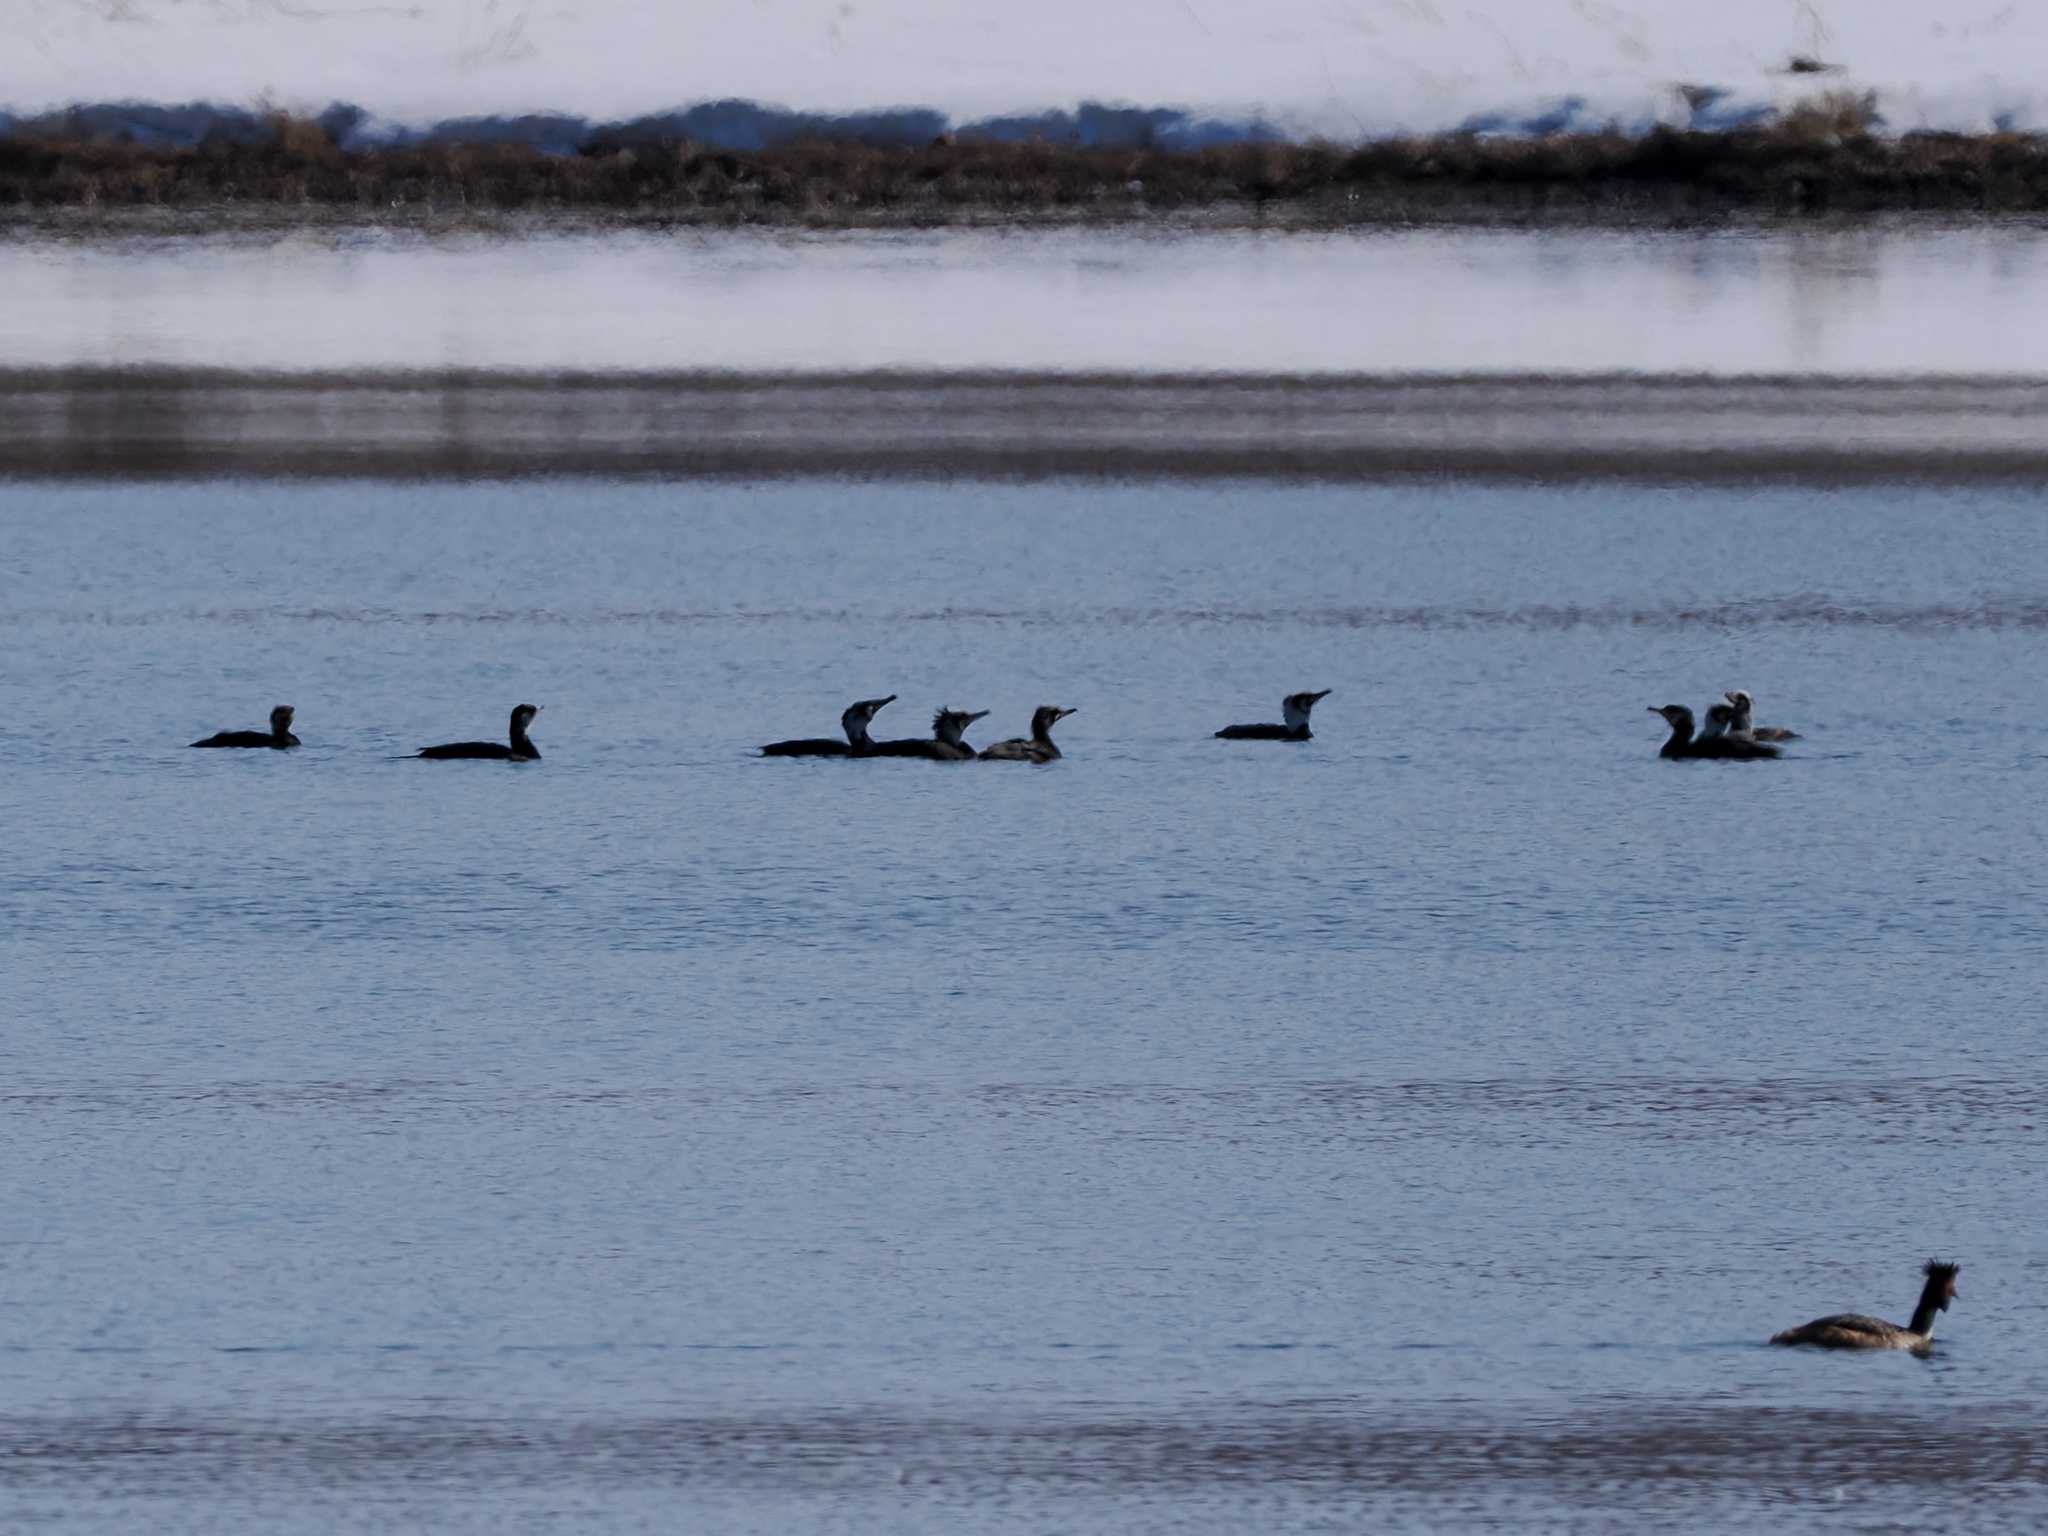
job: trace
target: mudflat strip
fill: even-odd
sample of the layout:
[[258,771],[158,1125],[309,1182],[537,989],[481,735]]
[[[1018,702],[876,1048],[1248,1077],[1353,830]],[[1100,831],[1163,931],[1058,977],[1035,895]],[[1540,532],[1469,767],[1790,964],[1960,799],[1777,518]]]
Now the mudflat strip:
[[1442,1405],[1329,1401],[1231,1405],[1223,1411],[1052,1412],[1000,1419],[905,1415],[885,1409],[623,1417],[386,1413],[367,1417],[259,1419],[151,1406],[105,1414],[0,1417],[0,1495],[248,1493],[260,1488],[548,1488],[582,1484],[854,1492],[944,1483],[958,1494],[1202,1490],[1290,1485],[1325,1492],[1503,1496],[1538,1490],[1566,1504],[1654,1493],[1731,1493],[1765,1503],[1830,1494],[1841,1485],[1995,1495],[2038,1513],[2048,1466],[2048,1432],[2026,1408],[1974,1416],[1971,1421],[1848,1409],[1645,1402],[1494,1417]]
[[398,372],[285,374],[147,368],[0,370],[0,477],[92,479],[178,477],[461,479],[548,475],[756,478],[825,475],[928,478],[1243,477],[1359,481],[1446,475],[1507,480],[1792,481],[1821,484],[2039,478],[2048,474],[2048,378],[1578,375],[1346,376],[938,373],[839,374]]

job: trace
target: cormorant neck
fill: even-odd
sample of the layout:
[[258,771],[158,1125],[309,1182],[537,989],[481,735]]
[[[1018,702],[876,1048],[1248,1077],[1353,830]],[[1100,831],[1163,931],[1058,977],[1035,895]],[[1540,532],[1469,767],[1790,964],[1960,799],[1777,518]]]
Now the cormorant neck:
[[518,755],[537,759],[540,755],[534,747],[524,730],[515,729],[511,734],[510,743],[512,750]]

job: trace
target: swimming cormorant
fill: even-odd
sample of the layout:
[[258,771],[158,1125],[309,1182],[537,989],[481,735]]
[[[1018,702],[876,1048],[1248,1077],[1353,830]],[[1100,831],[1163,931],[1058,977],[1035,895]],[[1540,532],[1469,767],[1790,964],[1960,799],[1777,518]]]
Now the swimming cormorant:
[[1723,701],[1717,701],[1710,704],[1706,713],[1706,722],[1694,743],[1695,749],[1718,750],[1711,745],[1728,737],[1735,713],[1733,706]]
[[1229,726],[1214,733],[1218,739],[1238,739],[1304,741],[1313,739],[1309,724],[1310,712],[1316,704],[1333,690],[1324,690],[1319,692],[1301,692],[1288,695],[1283,702],[1284,724],[1253,724]]
[[269,732],[253,731],[224,731],[190,744],[197,748],[271,748],[281,750],[301,746],[300,740],[290,729],[295,713],[293,705],[278,705],[269,712],[270,728]]
[[826,738],[795,739],[767,744],[761,748],[762,755],[772,756],[825,757],[870,756],[875,745],[869,737],[869,726],[877,713],[897,697],[891,695],[882,698],[857,701],[842,712],[841,720],[846,739],[842,741]]
[[440,760],[453,759],[479,759],[523,761],[539,760],[540,755],[527,734],[529,726],[541,708],[530,704],[520,704],[511,711],[509,731],[509,745],[491,742],[462,742],[422,748],[416,755],[420,758]]
[[1048,705],[1037,708],[1033,713],[1030,738],[1014,738],[994,744],[979,755],[984,760],[1011,760],[1044,763],[1060,758],[1062,754],[1050,735],[1051,727],[1061,719],[1077,711]]
[[984,717],[989,711],[971,712],[942,708],[933,717],[933,736],[929,739],[904,739],[874,743],[871,755],[953,761],[974,759],[976,752],[963,738],[966,727]]

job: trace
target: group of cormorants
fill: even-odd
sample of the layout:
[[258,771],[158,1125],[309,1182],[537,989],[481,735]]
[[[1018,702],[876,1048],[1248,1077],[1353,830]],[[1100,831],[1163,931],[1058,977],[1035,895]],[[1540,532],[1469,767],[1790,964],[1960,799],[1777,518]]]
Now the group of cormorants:
[[[540,756],[527,733],[541,706],[520,703],[511,712],[508,743],[476,741],[452,743],[421,748],[414,756],[431,760],[482,759],[522,762],[538,760]],[[270,731],[224,731],[190,744],[196,748],[266,748],[282,750],[298,747],[301,741],[291,730],[295,712],[293,705],[279,705],[270,710]]]
[[933,715],[931,737],[875,741],[868,732],[875,715],[898,697],[891,696],[857,701],[842,713],[841,724],[846,739],[804,738],[769,743],[761,749],[763,755],[782,757],[908,757],[939,761],[965,761],[979,757],[1047,762],[1062,756],[1050,735],[1051,725],[1074,710],[1042,705],[1034,714],[1031,738],[1010,740],[979,754],[965,739],[965,730],[989,712],[942,708]]
[[[978,752],[965,739],[965,730],[989,712],[942,708],[933,716],[931,737],[876,741],[869,734],[874,717],[897,695],[855,701],[840,716],[844,738],[800,738],[765,744],[761,754],[776,757],[905,757],[944,761],[985,760],[1048,763],[1063,755],[1051,736],[1052,726],[1077,710],[1046,704],[1034,710],[1029,736],[1007,739]],[[1649,707],[1669,724],[1671,733],[1659,752],[1664,759],[1758,760],[1779,757],[1777,742],[1798,739],[1798,733],[1781,727],[1756,727],[1752,722],[1753,700],[1746,690],[1730,690],[1707,711],[1707,729],[1696,735],[1693,711],[1680,704]],[[540,759],[528,732],[540,706],[520,703],[511,713],[508,743],[470,741],[423,747],[415,755],[426,760],[482,759],[524,762]],[[1310,741],[1310,712],[1331,690],[1292,693],[1282,701],[1283,722],[1231,725],[1215,732],[1217,739]],[[269,731],[224,731],[191,744],[200,748],[292,748],[301,744],[291,729],[295,708],[281,704],[271,710]]]
[[1658,754],[1665,759],[1763,760],[1780,757],[1780,749],[1772,743],[1800,739],[1797,732],[1782,727],[1756,726],[1752,723],[1753,700],[1747,690],[1730,690],[1707,710],[1707,728],[1695,736],[1695,717],[1689,707],[1673,704],[1650,706],[1648,711],[1662,716],[1672,731]]
[[[846,739],[804,738],[769,743],[760,750],[767,757],[915,757],[933,760],[989,760],[1046,763],[1063,755],[1051,735],[1052,726],[1077,710],[1046,704],[1033,711],[1030,736],[1007,739],[978,752],[964,738],[965,729],[989,712],[942,708],[933,716],[931,737],[877,741],[868,734],[875,715],[897,697],[893,695],[857,701],[842,713],[841,724]],[[1290,694],[1283,702],[1284,724],[1231,725],[1215,733],[1221,739],[1310,740],[1309,712],[1330,690]]]
[[[897,696],[858,700],[841,713],[844,741],[831,738],[801,738],[764,745],[762,755],[782,757],[907,757],[934,760],[984,760],[1047,763],[1062,755],[1050,732],[1058,721],[1077,712],[1074,708],[1044,705],[1034,710],[1029,736],[1007,739],[978,752],[964,738],[965,730],[989,712],[942,708],[933,716],[932,737],[877,741],[869,735],[874,717]],[[509,743],[463,742],[422,748],[414,755],[425,760],[482,759],[533,761],[541,757],[527,733],[540,706],[520,703],[510,714]],[[1283,701],[1284,724],[1234,725],[1214,733],[1221,739],[1310,740],[1309,712],[1330,691],[1294,693]],[[270,731],[224,731],[190,744],[199,748],[294,748],[301,742],[293,732],[294,706],[280,705],[270,711]]]

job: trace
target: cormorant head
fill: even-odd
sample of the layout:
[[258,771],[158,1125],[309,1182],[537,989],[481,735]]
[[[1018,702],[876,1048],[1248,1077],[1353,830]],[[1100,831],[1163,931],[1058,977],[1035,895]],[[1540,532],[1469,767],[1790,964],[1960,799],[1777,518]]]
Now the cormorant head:
[[1929,1259],[1924,1268],[1928,1289],[1934,1292],[1940,1310],[1947,1310],[1951,1302],[1960,1298],[1955,1280],[1960,1268],[1959,1263]]
[[856,701],[842,713],[842,725],[851,737],[857,730],[864,732],[877,713],[888,704],[894,701],[897,696],[891,695],[881,698]]
[[542,707],[523,703],[515,706],[511,714],[511,732],[516,735],[525,734]]
[[1706,726],[1702,733],[1703,737],[1711,738],[1723,735],[1733,723],[1735,710],[1733,706],[1725,702],[1717,702],[1709,706],[1706,716]]
[[987,715],[988,710],[972,712],[941,708],[935,715],[933,721],[934,738],[951,743],[959,743],[967,727]]
[[1316,703],[1329,694],[1332,690],[1323,690],[1318,692],[1300,692],[1288,695],[1283,701],[1283,717],[1288,729],[1301,729],[1307,726],[1310,714]]
[[1076,710],[1047,705],[1038,707],[1034,712],[1032,720],[1032,731],[1035,736],[1048,734],[1052,726],[1061,719],[1076,712]]
[[1649,712],[1660,714],[1674,731],[1682,731],[1689,734],[1693,728],[1694,720],[1692,711],[1686,705],[1668,704],[1664,706],[1649,706]]
[[295,715],[295,707],[288,705],[278,705],[270,711],[269,717],[272,733],[281,735],[288,732]]

